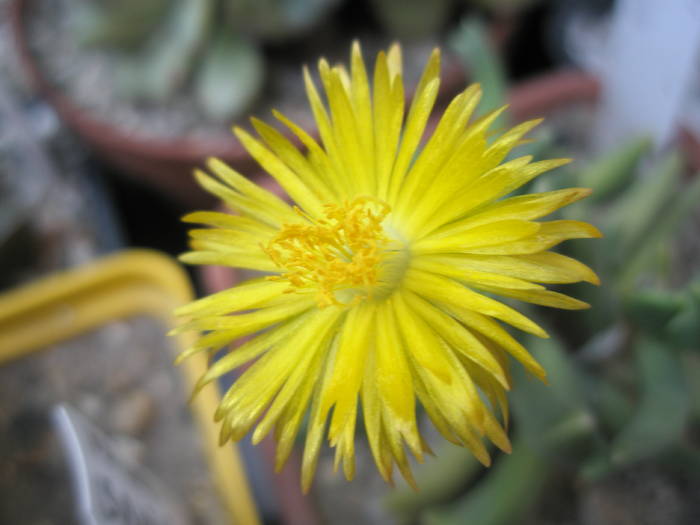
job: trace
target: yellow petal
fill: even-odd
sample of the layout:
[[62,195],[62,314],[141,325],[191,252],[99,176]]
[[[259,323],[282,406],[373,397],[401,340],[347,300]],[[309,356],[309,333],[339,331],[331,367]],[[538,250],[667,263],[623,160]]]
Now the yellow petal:
[[499,198],[504,196],[543,173],[570,162],[570,159],[555,159],[531,163],[531,157],[527,156],[514,159],[498,166],[487,172],[471,184],[466,186],[456,194],[452,194],[452,201],[448,202],[423,224],[417,234],[419,238],[448,223],[465,217],[479,208],[487,205]]
[[273,272],[278,270],[278,267],[266,256],[262,253],[255,253],[230,250],[223,252],[208,250],[196,250],[198,251],[187,252],[179,256],[178,259],[183,262],[189,264],[194,264],[211,265],[244,268],[267,272]]
[[[328,176],[335,176],[334,181],[347,196],[349,190],[349,172],[342,163],[338,145],[336,141],[330,118],[317,91],[308,69],[304,66],[304,77],[307,95],[310,103],[322,142],[332,169]],[[328,69],[327,63],[323,59],[319,61],[319,71],[323,71]]]
[[317,369],[316,362],[305,376],[302,384],[294,397],[290,400],[279,419],[275,428],[275,437],[277,441],[277,446],[275,458],[275,471],[278,472],[282,469],[292,451],[297,436],[308,407],[309,401],[321,371],[322,358],[319,360]]
[[281,133],[271,126],[256,118],[252,118],[251,121],[255,129],[268,146],[279,158],[282,162],[300,178],[302,182],[310,188],[322,201],[327,202],[333,200],[335,196],[332,188],[328,186],[325,180],[325,173],[319,173],[315,168],[293,144]]
[[519,289],[543,289],[542,286],[522,279],[510,277],[499,271],[491,272],[470,269],[468,256],[453,256],[449,255],[429,255],[416,258],[412,263],[413,267],[427,272],[442,275],[464,283],[468,285],[488,285]]
[[404,112],[404,99],[403,86],[400,80],[392,84],[386,55],[381,51],[376,58],[374,77],[374,94],[373,117],[375,143],[376,147],[375,156],[375,172],[377,179],[377,194],[380,199],[387,200],[391,177],[399,140]]
[[383,420],[404,439],[416,457],[422,458],[422,448],[416,424],[414,391],[411,373],[393,314],[389,306],[379,307],[377,314],[377,326],[382,328],[376,330],[376,340],[374,349],[376,353],[376,379],[378,392],[383,406]]
[[317,195],[290,169],[275,155],[262,144],[241,128],[235,127],[234,132],[250,155],[256,160],[263,169],[272,176],[296,203],[308,212],[318,216],[322,216],[322,204]]
[[420,80],[409,111],[399,150],[391,177],[391,184],[388,195],[390,204],[395,202],[404,177],[418,145],[422,137],[424,129],[436,98],[439,87],[439,81],[440,55],[439,50],[435,49],[431,56]]
[[538,378],[544,380],[546,373],[542,367],[517,340],[516,340],[502,327],[495,321],[486,316],[471,310],[466,307],[457,305],[452,305],[446,309],[461,322],[470,328],[482,334],[489,339],[508,352],[516,359],[522,363],[525,368]]
[[196,318],[177,327],[170,332],[176,334],[188,331],[219,330],[235,330],[241,336],[255,332],[282,320],[289,319],[313,307],[314,303],[313,299],[307,298],[299,298],[298,300],[275,306],[259,309],[249,313],[226,316],[209,316],[202,318]]
[[395,80],[401,81],[402,69],[402,55],[401,46],[397,43],[393,43],[390,47],[387,55],[387,59],[389,72],[389,77],[392,82]]
[[423,320],[416,315],[407,305],[399,293],[395,293],[391,300],[397,323],[401,331],[403,341],[406,346],[408,355],[423,369],[445,382],[449,382],[452,376],[449,364],[442,353],[442,343],[439,339]]
[[371,176],[371,188],[376,194],[376,183],[377,177],[373,170],[375,162],[374,158],[375,150],[374,129],[372,119],[372,108],[368,78],[360,46],[358,41],[353,41],[351,56],[351,71],[352,79],[351,100],[358,132],[364,164]]
[[180,307],[175,310],[175,316],[193,316],[200,317],[235,312],[255,307],[282,293],[287,287],[286,283],[268,281],[263,279],[255,279],[226,290],[213,294]]
[[331,442],[331,445],[336,447],[336,452],[334,464],[334,468],[336,471],[342,461],[343,469],[346,479],[350,482],[354,477],[355,473],[354,450],[355,430],[357,410],[357,405],[356,401],[353,405],[351,413],[346,418],[335,442]]
[[387,447],[384,442],[382,427],[382,402],[378,389],[377,357],[376,351],[368,353],[366,361],[361,393],[364,422],[368,443],[377,467],[383,479],[387,482],[391,482],[392,468],[391,456],[387,452]]
[[452,157],[456,144],[468,120],[476,107],[481,96],[481,91],[479,85],[472,85],[453,99],[440,120],[435,130],[407,175],[405,183],[401,190],[400,198],[395,211],[398,215],[408,217],[415,211],[416,203],[416,195],[420,195],[424,198],[430,196],[429,189],[434,184],[438,170]]
[[[503,107],[486,115],[468,127],[458,139],[444,162],[436,163],[434,167],[429,166],[425,178],[425,182],[416,195],[410,195],[410,199],[402,201],[401,215],[407,222],[407,229],[412,232],[419,232],[423,224],[438,211],[442,213],[455,206],[463,209],[463,201],[468,200],[462,196],[464,191],[484,174],[498,166],[498,160],[487,155],[487,141],[486,130],[506,107]],[[464,110],[471,112],[472,106],[468,103]],[[440,184],[430,184],[431,180],[440,180]],[[420,199],[414,198],[420,194]],[[457,201],[454,196],[460,196]],[[472,102],[467,98],[467,103]]]
[[277,231],[267,224],[248,217],[219,212],[209,211],[198,211],[189,213],[182,217],[182,222],[204,224],[229,229],[243,231],[265,237],[274,235]]
[[543,121],[543,118],[526,121],[515,126],[502,135],[490,145],[485,153],[486,157],[494,162],[498,163],[502,162],[508,153],[522,142],[522,137],[529,132]]
[[[416,368],[413,366],[414,386],[418,399],[428,415],[428,416],[435,427],[445,439],[458,446],[464,446],[463,442],[455,433],[447,420],[438,407],[436,400],[433,399],[426,388]],[[490,463],[490,459],[485,448],[483,450],[484,455],[479,460],[485,464]]]
[[464,365],[467,372],[473,379],[481,391],[486,395],[493,410],[499,409],[504,423],[504,427],[507,428],[509,417],[508,400],[506,395],[506,391],[501,384],[497,382],[493,375],[490,374],[465,356],[460,354],[459,358]]
[[479,212],[443,227],[434,233],[439,235],[444,234],[448,235],[453,231],[458,231],[468,227],[473,227],[492,222],[511,219],[532,220],[545,216],[560,208],[577,201],[590,195],[591,190],[584,188],[570,188],[542,193],[512,197],[491,204],[485,207]]
[[[469,276],[474,271],[514,278],[518,280],[523,279],[541,283],[572,283],[582,281],[594,284],[600,284],[599,280],[595,273],[587,266],[569,257],[552,252],[541,252],[528,255],[501,256],[497,255],[452,254],[424,256],[415,262],[416,267],[455,278],[461,275]],[[503,284],[499,285],[495,280],[490,283],[483,280],[472,279],[475,282],[513,288],[523,287]]]
[[602,237],[601,232],[590,224],[578,221],[566,220],[543,222],[538,232],[530,237],[511,243],[465,250],[465,253],[491,255],[529,255],[544,251],[566,240],[578,238],[597,238]]
[[[199,390],[212,381],[248,362],[254,359],[271,347],[284,340],[301,327],[301,323],[306,321],[308,317],[303,315],[298,318],[281,324],[259,335],[246,342],[239,347],[232,349],[224,356],[214,362],[200,379],[197,384],[195,391]],[[227,336],[228,341],[234,340],[230,336],[230,331],[217,332]],[[218,335],[216,333],[207,335]]]
[[229,208],[266,224],[275,229],[279,228],[288,216],[273,208],[264,203],[242,194],[227,186],[217,181],[200,170],[195,170],[194,174],[197,181],[203,188],[221,199],[227,204]]
[[322,311],[316,311],[303,326],[282,343],[271,350],[249,368],[232,386],[222,400],[220,410],[228,413],[227,417],[233,439],[239,439],[244,436],[275,397],[275,401],[253,436],[255,444],[265,435],[289,400],[297,391],[303,375],[299,369],[305,370],[317,353],[325,350],[339,312],[333,309],[326,309]]
[[310,411],[302,460],[302,489],[304,493],[308,492],[311,486],[318,461],[322,439],[326,426],[326,414],[321,412],[321,394],[327,387],[330,381],[338,345],[337,344],[338,338],[335,338],[333,342],[322,366],[322,376],[316,385],[312,398],[312,405]]
[[405,297],[410,306],[414,309],[419,316],[426,320],[439,336],[443,338],[449,345],[480,366],[494,377],[505,389],[509,388],[508,381],[500,364],[493,356],[479,341],[471,332],[453,318],[414,294],[406,293]]
[[[437,382],[435,376],[425,373],[424,369],[415,363],[413,367],[416,389],[418,396],[435,425],[448,440],[456,439],[456,443],[468,448],[480,462],[486,466],[490,466],[490,457],[483,443],[475,431],[480,431],[483,424],[483,416],[484,408],[479,399],[473,383],[469,377],[465,374],[458,379],[457,375],[449,384]],[[450,371],[454,374],[458,371],[451,367]]]
[[453,233],[448,236],[428,236],[412,245],[412,251],[418,255],[440,253],[464,253],[472,249],[512,243],[535,234],[540,228],[540,224],[535,222],[516,220],[506,220],[490,223]]
[[590,308],[589,304],[566,295],[548,290],[519,290],[489,286],[481,286],[480,288],[486,291],[532,303],[556,308],[573,310]]
[[373,184],[373,171],[374,164],[372,151],[362,150],[368,147],[360,137],[360,130],[347,92],[342,83],[340,74],[338,69],[332,69],[320,68],[321,77],[325,87],[332,119],[332,129],[337,147],[337,157],[344,166],[347,176],[346,185],[353,194],[372,194],[377,191]]
[[264,254],[260,248],[260,244],[268,241],[272,237],[268,234],[261,236],[247,231],[239,230],[233,230],[221,228],[207,228],[205,229],[193,229],[189,231],[192,246],[202,250],[211,249],[225,251],[232,247],[258,252],[262,257]]
[[318,376],[323,355],[327,352],[329,343],[341,313],[340,309],[326,308],[315,313],[313,317],[306,322],[296,334],[292,335],[286,344],[302,349],[302,353],[296,360],[290,373],[266,414],[253,433],[252,440],[253,444],[257,444],[268,434],[272,427],[302,387],[305,378]]
[[207,161],[207,167],[227,184],[234,189],[247,198],[258,203],[260,208],[264,209],[273,214],[281,221],[294,215],[290,206],[276,195],[254,183],[217,158],[209,158]]
[[333,194],[338,197],[344,188],[343,179],[341,176],[342,171],[332,160],[316,141],[307,133],[281,113],[273,109],[273,116],[290,129],[308,150],[308,159],[310,163],[319,174],[323,174],[328,187],[332,189]]
[[477,293],[447,278],[426,273],[419,270],[409,269],[405,279],[406,286],[421,296],[439,304],[443,304],[449,307],[466,308],[488,316],[494,317],[510,324],[522,330],[540,337],[547,337],[546,332],[531,320],[509,307],[495,300]]
[[382,420],[385,440],[389,447],[399,469],[402,475],[407,482],[414,490],[418,490],[418,487],[411,471],[410,465],[406,456],[401,440],[400,436],[396,428],[392,426],[390,422],[386,420]]
[[331,407],[335,404],[331,425],[329,431],[329,438],[333,441],[346,420],[354,410],[361,385],[365,357],[369,349],[370,336],[374,326],[374,303],[365,302],[349,310],[348,314],[343,324],[332,373],[327,386],[323,390],[320,410],[324,417]]

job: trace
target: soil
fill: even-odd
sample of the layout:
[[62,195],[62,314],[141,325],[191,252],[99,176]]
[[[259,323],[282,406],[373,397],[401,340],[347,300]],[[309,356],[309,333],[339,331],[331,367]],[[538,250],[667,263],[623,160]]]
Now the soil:
[[[80,46],[70,29],[70,16],[72,0],[33,0],[27,29],[29,42],[43,73],[53,85],[97,121],[108,123],[126,133],[149,139],[169,139],[186,137],[203,140],[216,137],[230,137],[229,122],[211,122],[198,108],[187,85],[163,103],[132,101],[121,97],[116,87],[115,66],[120,57],[113,51]],[[269,121],[270,108],[276,108],[307,130],[315,128],[303,88],[302,65],[309,64],[313,70],[319,56],[324,55],[332,63],[349,61],[350,38],[329,38],[333,28],[326,28],[327,35],[318,37],[326,46],[320,49],[296,45],[293,56],[283,53],[268,54],[266,67],[267,77],[264,90],[254,107],[247,109],[244,114],[256,114]],[[414,85],[435,42],[419,42],[403,46],[407,85]],[[391,43],[387,39],[367,35],[361,39],[366,60]]]
[[[188,411],[176,368],[160,328],[147,319],[135,319],[113,324],[0,369],[0,505],[0,523],[74,524],[73,506],[63,454],[47,415],[49,407],[60,401],[69,402],[119,443],[125,455],[142,463],[176,492],[190,509],[193,523],[214,524],[223,522],[202,462],[199,442]],[[229,136],[228,126],[207,121],[185,92],[177,94],[165,107],[120,101],[114,91],[109,52],[78,48],[67,29],[67,0],[38,0],[28,28],[32,46],[49,80],[94,117],[139,135],[155,138]],[[576,486],[570,478],[565,486],[553,486],[528,522],[542,524],[604,524],[647,523],[697,523],[698,510],[682,503],[698,501],[697,485],[681,486],[676,479],[652,467],[641,466],[590,487]],[[30,227],[40,242],[24,247],[33,251],[25,259],[36,265],[28,271],[25,263],[18,264],[23,273],[11,281],[25,280],[50,270],[77,264],[96,256],[98,237],[86,215],[78,216],[87,199],[74,179],[63,177],[57,186],[51,186],[50,197],[35,208]],[[392,524],[392,515],[386,510],[384,498],[391,490],[378,476],[364,438],[357,437],[357,478],[349,484],[340,473],[332,474],[332,450],[325,449],[320,460],[313,494],[327,523]],[[307,128],[311,127],[301,83],[301,63],[315,63],[317,50],[307,50],[294,66],[278,57],[271,60],[269,84],[253,111],[267,118],[269,107],[276,107]],[[590,154],[585,136],[593,117],[588,107],[581,106],[549,116],[547,123],[560,131],[566,155],[582,159]],[[700,216],[696,215],[681,235],[684,240],[676,252],[684,282],[697,267]],[[403,49],[408,66],[407,84],[414,84],[419,70],[409,64],[422,64],[432,45],[422,44]],[[348,42],[333,41],[334,48],[324,50],[331,61],[347,59]],[[362,38],[366,57],[386,43]],[[14,79],[15,75],[5,73],[4,52],[0,49],[0,75]],[[78,151],[74,144],[65,143],[64,153]],[[0,43],[6,27],[0,22]],[[29,171],[7,168],[6,173]],[[624,515],[630,507],[635,513]]]
[[164,484],[186,508],[189,514],[187,522],[196,525],[217,525],[225,522],[223,511],[215,494],[202,453],[202,443],[192,420],[178,369],[172,365],[173,352],[165,340],[163,327],[148,318],[136,318],[125,321],[114,322],[90,333],[39,352],[0,368],[0,474],[0,523],[69,524],[76,523],[74,500],[66,464],[65,450],[60,445],[50,415],[51,408],[62,402],[77,410],[107,434],[125,465],[139,464]]

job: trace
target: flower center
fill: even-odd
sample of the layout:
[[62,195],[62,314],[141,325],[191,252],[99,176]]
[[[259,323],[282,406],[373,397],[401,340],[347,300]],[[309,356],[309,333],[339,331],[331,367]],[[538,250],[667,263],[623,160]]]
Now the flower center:
[[372,197],[358,197],[341,205],[329,204],[324,205],[324,219],[313,219],[297,208],[297,213],[306,219],[306,223],[285,224],[280,231],[263,249],[272,260],[285,273],[268,278],[274,280],[286,280],[290,283],[289,293],[307,289],[316,289],[318,293],[318,303],[321,308],[333,305],[349,305],[371,296],[376,288],[380,279],[380,268],[392,241],[386,236],[382,223],[390,211],[389,205]]

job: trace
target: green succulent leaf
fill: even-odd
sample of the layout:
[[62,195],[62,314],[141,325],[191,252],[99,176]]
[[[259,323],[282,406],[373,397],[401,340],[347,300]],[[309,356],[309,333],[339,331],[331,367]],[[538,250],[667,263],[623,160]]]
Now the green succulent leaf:
[[421,519],[422,525],[460,525],[465,524],[494,525],[506,525],[520,522],[524,513],[528,511],[538,499],[551,469],[547,462],[530,449],[527,443],[520,440],[515,440],[513,454],[501,456],[486,477],[463,498],[450,506],[427,512]]
[[626,260],[621,266],[618,283],[622,290],[631,290],[638,278],[653,262],[658,249],[663,243],[673,239],[680,228],[697,208],[700,201],[700,176],[695,176],[692,182],[684,187],[678,185],[679,160],[672,157],[667,160],[658,174],[658,179],[652,179],[654,186],[650,182],[644,187],[645,192],[635,206],[624,206],[620,211],[627,209],[630,214],[619,222],[621,243],[618,251]]
[[625,426],[616,437],[612,445],[611,455],[613,463],[618,466],[622,466],[651,457],[680,440],[689,416],[689,401],[683,371],[677,354],[660,342],[649,337],[645,337],[636,344],[635,349],[641,392],[641,397],[637,410]]
[[692,351],[683,351],[681,355],[682,366],[688,387],[692,413],[695,421],[700,420],[700,353]]
[[110,0],[99,2],[78,2],[72,8],[71,13],[73,33],[81,43],[86,45],[128,47],[132,47],[144,44],[147,39],[162,18],[170,4],[170,0]]
[[225,0],[223,4],[225,18],[229,25],[230,29],[236,33],[259,39],[277,41],[304,33],[316,24],[334,7],[338,4],[340,0]]
[[689,293],[687,294],[680,310],[670,321],[666,329],[669,339],[675,346],[687,349],[700,349],[700,299]]
[[643,176],[636,179],[622,197],[616,201],[606,216],[611,234],[626,259],[630,259],[630,250],[639,250],[641,245],[647,242],[649,229],[658,221],[659,216],[677,190],[680,180],[681,159],[677,154],[672,154],[665,157],[655,164],[651,170]]
[[651,142],[647,137],[634,139],[610,153],[592,162],[583,170],[578,173],[578,185],[590,188],[594,191],[589,199],[591,203],[608,200],[616,195],[621,189],[625,187],[634,176],[641,159],[649,150]]
[[412,521],[418,513],[426,508],[443,503],[460,493],[463,488],[483,467],[469,450],[445,441],[433,460],[418,466],[415,473],[417,485],[421,488],[419,492],[407,487],[401,487],[390,493],[386,500],[386,505],[398,517],[399,521]]
[[206,115],[212,120],[229,121],[238,116],[247,109],[258,94],[262,85],[264,74],[264,62],[259,49],[253,44],[228,32],[221,32],[210,44],[206,50],[195,83],[196,99]]
[[577,368],[572,357],[568,356],[560,342],[554,337],[542,339],[532,337],[527,340],[527,348],[547,372],[547,385],[533,379],[520,368],[515,370],[513,376],[517,395],[512,396],[513,416],[516,421],[522,437],[532,449],[546,455],[556,455],[572,453],[582,445],[588,445],[595,432],[595,419],[587,404],[581,372]]
[[[499,56],[489,40],[484,22],[476,16],[463,21],[460,26],[452,35],[449,42],[450,48],[461,58],[468,70],[472,81],[480,83],[483,89],[483,94],[479,109],[480,114],[489,112],[506,104],[506,94],[507,82],[504,68]],[[500,117],[495,126],[504,125],[504,117]]]
[[122,92],[127,96],[158,101],[164,101],[188,81],[195,60],[206,41],[212,22],[214,0],[178,0],[168,13],[167,19],[149,41],[147,47],[138,55],[125,57],[121,69],[118,73],[118,81]]
[[683,298],[677,293],[659,290],[642,289],[631,293],[625,298],[624,307],[626,315],[631,322],[640,329],[651,334],[659,334],[673,317],[677,315],[684,305]]

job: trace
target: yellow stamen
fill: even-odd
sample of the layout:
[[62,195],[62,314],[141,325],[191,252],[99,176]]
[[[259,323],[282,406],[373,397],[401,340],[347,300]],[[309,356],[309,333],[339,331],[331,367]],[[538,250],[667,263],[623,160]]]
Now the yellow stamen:
[[[318,290],[318,303],[320,307],[343,304],[336,295],[337,291],[360,287],[369,287],[377,283],[378,267],[382,257],[382,249],[389,241],[381,225],[391,209],[386,203],[370,197],[358,197],[342,205],[324,204],[325,219],[314,219],[297,208],[297,213],[305,219],[305,223],[284,224],[280,231],[263,249],[275,264],[286,272],[268,278],[272,280],[287,280],[291,286],[288,293],[310,288]],[[362,299],[362,295],[355,295],[351,303]]]

